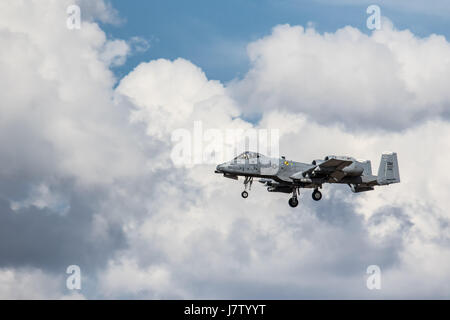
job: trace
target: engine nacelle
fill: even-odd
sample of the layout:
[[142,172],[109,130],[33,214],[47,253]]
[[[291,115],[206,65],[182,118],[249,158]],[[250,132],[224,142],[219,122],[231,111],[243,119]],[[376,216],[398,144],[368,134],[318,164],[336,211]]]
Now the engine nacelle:
[[363,173],[364,169],[361,165],[360,167],[356,162],[353,162],[352,164],[342,169],[346,176],[359,176]]

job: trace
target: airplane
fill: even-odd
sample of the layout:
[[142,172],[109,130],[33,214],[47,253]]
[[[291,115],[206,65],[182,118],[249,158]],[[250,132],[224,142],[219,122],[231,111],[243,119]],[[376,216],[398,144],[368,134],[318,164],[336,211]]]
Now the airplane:
[[400,182],[398,161],[396,153],[386,153],[382,154],[377,176],[372,175],[371,161],[358,161],[352,157],[342,156],[327,156],[322,160],[313,160],[311,164],[288,160],[283,156],[279,158],[271,158],[256,152],[246,151],[230,161],[217,165],[215,173],[223,174],[224,177],[237,180],[239,176],[244,176],[244,190],[241,194],[242,198],[247,198],[254,178],[262,178],[258,181],[264,184],[269,192],[291,193],[292,195],[288,202],[291,207],[297,207],[300,188],[313,188],[312,199],[319,202],[323,194],[319,191],[324,183],[332,183],[346,184],[350,187],[352,192],[357,193],[374,190],[374,186],[382,186]]

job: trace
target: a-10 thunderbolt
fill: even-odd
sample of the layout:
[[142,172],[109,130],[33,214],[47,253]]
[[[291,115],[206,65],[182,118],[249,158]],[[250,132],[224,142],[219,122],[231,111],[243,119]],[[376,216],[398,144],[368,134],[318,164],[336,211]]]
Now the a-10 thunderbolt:
[[313,188],[312,197],[315,201],[319,201],[322,197],[320,190],[324,183],[334,183],[347,184],[354,193],[374,190],[374,186],[387,185],[400,182],[398,162],[396,153],[390,153],[382,154],[377,176],[372,175],[371,161],[358,161],[351,157],[339,156],[328,156],[321,160],[315,160],[310,164],[286,160],[284,156],[278,159],[270,158],[258,153],[246,151],[229,162],[218,165],[215,172],[223,175],[228,178],[238,180],[238,176],[244,176],[244,190],[241,194],[243,198],[247,198],[254,178],[262,178],[258,181],[267,186],[268,192],[279,192],[292,194],[288,204],[292,207],[296,207],[298,203],[299,188]]

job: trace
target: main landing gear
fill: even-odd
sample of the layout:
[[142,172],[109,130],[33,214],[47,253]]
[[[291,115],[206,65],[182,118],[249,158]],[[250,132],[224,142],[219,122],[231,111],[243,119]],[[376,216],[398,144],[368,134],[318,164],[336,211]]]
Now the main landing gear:
[[[292,196],[289,200],[288,202],[291,207],[297,207],[299,203],[298,197],[297,197],[299,194],[299,188],[293,188],[293,192]],[[316,201],[317,201],[321,200],[322,196],[322,193],[317,189],[315,189],[312,194],[312,198]]]
[[249,192],[251,190],[251,186],[253,182],[253,177],[250,177],[246,176],[244,182],[244,190],[241,194],[241,195],[244,199],[248,197],[247,187],[248,187]]
[[299,203],[297,196],[298,194],[299,196],[299,188],[295,188],[297,187],[293,188],[293,194],[291,198],[290,198],[288,202],[291,207],[297,207]]
[[322,196],[322,193],[317,189],[315,189],[312,194],[312,196],[313,200],[317,201],[321,200]]

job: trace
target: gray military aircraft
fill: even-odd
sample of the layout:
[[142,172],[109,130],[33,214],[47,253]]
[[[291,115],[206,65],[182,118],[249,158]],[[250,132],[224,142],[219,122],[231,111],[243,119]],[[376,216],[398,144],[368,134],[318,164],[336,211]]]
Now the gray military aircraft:
[[333,183],[348,184],[354,193],[374,190],[374,186],[380,185],[387,185],[400,182],[398,162],[396,153],[387,153],[382,155],[377,176],[372,175],[371,161],[358,161],[352,157],[340,156],[327,156],[322,160],[315,160],[310,164],[292,161],[282,157],[278,159],[270,158],[258,153],[246,151],[232,160],[217,166],[215,173],[219,173],[228,178],[238,180],[238,176],[244,176],[244,190],[241,194],[243,198],[247,198],[254,178],[262,178],[258,181],[264,184],[269,192],[293,193],[288,203],[291,207],[295,207],[299,204],[298,197],[300,188],[313,188],[312,197],[315,201],[319,201],[322,197],[320,190],[324,183]]

